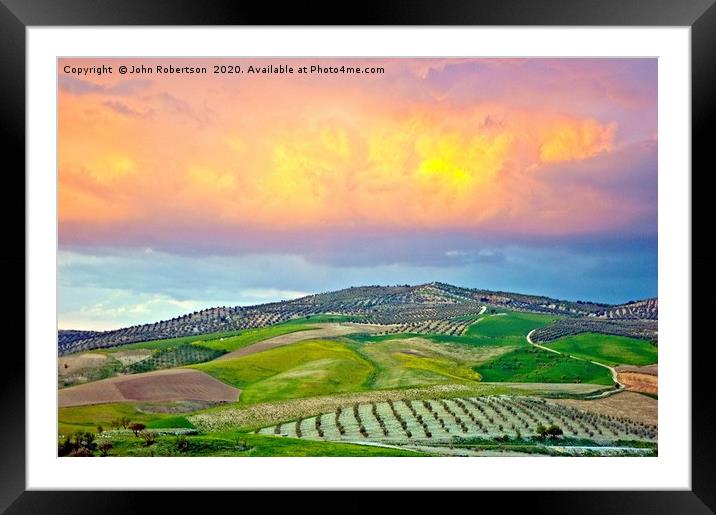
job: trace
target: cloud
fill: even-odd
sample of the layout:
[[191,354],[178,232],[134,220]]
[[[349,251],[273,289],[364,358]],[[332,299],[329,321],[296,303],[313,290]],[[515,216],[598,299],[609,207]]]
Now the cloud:
[[[114,278],[133,284],[129,291],[153,295],[180,302],[250,301],[353,284],[444,281],[451,282],[616,299],[622,291],[630,298],[648,291],[656,277],[629,267],[630,259],[648,265],[656,255],[657,209],[656,59],[323,59],[320,64],[380,65],[386,74],[301,76],[263,75],[247,77],[168,75],[145,80],[120,80],[104,75],[91,81],[60,75],[58,104],[59,248],[80,255],[93,255],[105,265],[75,262],[60,272],[61,287],[83,299],[82,287],[90,285],[100,303],[100,293],[124,288]],[[632,269],[634,280],[624,279],[617,267]],[[609,271],[599,283],[589,270]],[[94,61],[70,58],[72,65],[92,65]],[[303,59],[292,64],[315,64],[316,59]],[[276,61],[250,59],[254,65]],[[125,302],[142,306],[147,299]]]
[[121,102],[117,101],[106,101],[102,104],[107,107],[113,111],[119,114],[132,117],[143,117],[147,115],[138,111],[132,108]]
[[192,120],[200,127],[207,125],[216,117],[216,112],[204,105],[202,109],[194,109],[189,103],[166,92],[161,92],[154,97],[165,111],[182,116],[185,116]]
[[505,255],[502,251],[490,250],[449,250],[444,252],[446,257],[462,264],[472,263],[499,264],[505,263],[507,260]]
[[100,94],[110,96],[130,96],[148,89],[152,86],[152,81],[147,79],[127,79],[118,81],[113,84],[106,84],[93,82],[68,75],[61,74],[58,78],[59,87],[61,91],[74,95]]
[[441,281],[461,286],[547,295],[559,298],[619,303],[631,299],[657,295],[657,260],[654,252],[655,242],[645,246],[627,245],[617,247],[595,243],[590,246],[544,245],[531,247],[507,245],[484,252],[475,252],[478,258],[447,266],[424,263],[335,265],[310,261],[298,255],[180,256],[154,251],[149,257],[141,250],[96,249],[91,252],[59,251],[59,316],[61,328],[105,329],[155,321],[214,306],[247,305],[281,300],[353,286],[371,284],[416,284]]

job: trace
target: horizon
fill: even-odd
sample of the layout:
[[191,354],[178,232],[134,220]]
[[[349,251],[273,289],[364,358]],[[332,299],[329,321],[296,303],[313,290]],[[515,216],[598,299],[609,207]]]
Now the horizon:
[[558,298],[533,292],[515,291],[496,289],[490,289],[446,283],[439,280],[415,284],[373,284],[351,285],[336,290],[313,292],[304,292],[299,296],[288,299],[276,299],[257,304],[229,304],[205,306],[189,311],[178,312],[165,318],[159,319],[150,319],[126,326],[99,328],[58,327],[58,331],[88,331],[109,332],[129,327],[150,324],[183,316],[209,309],[221,307],[241,307],[248,308],[285,301],[288,302],[311,296],[337,292],[356,288],[377,287],[381,288],[398,287],[407,287],[414,288],[432,285],[445,285],[470,290],[484,291],[491,293],[497,293],[527,295],[538,297],[544,297],[554,301],[577,302],[600,304],[607,306],[615,306],[659,298],[657,296],[631,299],[616,303],[605,303],[587,299],[576,299]]
[[[58,60],[58,327],[128,327],[214,306],[252,305],[345,288],[347,284],[417,284],[435,282],[614,304],[658,296],[657,60],[649,58],[525,59],[466,58],[168,59],[70,58]],[[222,74],[79,75],[63,71],[102,65],[265,65],[279,63],[378,66],[385,72],[354,75]]]

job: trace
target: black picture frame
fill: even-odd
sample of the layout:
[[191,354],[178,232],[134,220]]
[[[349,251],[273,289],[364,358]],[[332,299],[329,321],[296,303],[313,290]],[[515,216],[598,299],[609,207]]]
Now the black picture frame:
[[[5,271],[6,298],[12,291],[11,310],[17,313],[20,295],[25,300],[25,289],[20,284],[25,275],[25,225],[19,221],[25,207],[25,134],[25,28],[34,26],[141,25],[453,25],[648,26],[687,26],[691,28],[692,130],[692,274],[698,274],[697,288],[692,289],[692,321],[709,320],[709,303],[693,295],[698,290],[704,296],[713,289],[716,252],[707,238],[696,239],[697,227],[711,220],[705,202],[713,192],[706,181],[713,167],[707,152],[713,145],[707,131],[714,122],[716,95],[716,0],[511,0],[467,1],[443,0],[364,1],[339,8],[339,3],[299,2],[278,6],[268,2],[169,0],[0,0],[0,100],[3,137],[0,141],[5,167],[3,183],[8,194],[0,205],[4,222],[0,270]],[[692,378],[692,451],[692,487],[691,491],[482,492],[463,495],[479,495],[479,504],[484,507],[496,502],[495,496],[509,496],[511,508],[526,508],[532,513],[713,513],[716,509],[714,423],[716,410],[711,398],[710,369],[707,340],[696,340],[696,325],[692,323]],[[162,511],[183,513],[197,510],[201,512],[240,496],[243,502],[261,502],[253,492],[176,492],[166,493],[138,492],[26,491],[25,437],[25,369],[21,366],[6,366],[0,376],[0,394],[4,411],[0,444],[0,509],[12,513],[134,513],[152,509],[152,502],[161,496]],[[18,343],[25,340],[24,326],[16,315],[6,327],[4,360],[16,364],[25,363],[24,347]],[[403,509],[423,509],[432,497],[430,492],[414,492],[404,500]],[[299,506],[310,493],[298,492],[290,494],[270,494],[274,502],[287,502]],[[352,512],[362,503],[348,503]],[[34,309],[23,302],[24,310]]]

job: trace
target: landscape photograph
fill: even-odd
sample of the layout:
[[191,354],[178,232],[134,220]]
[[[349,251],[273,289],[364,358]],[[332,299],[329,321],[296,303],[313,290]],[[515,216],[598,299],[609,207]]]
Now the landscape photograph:
[[658,456],[658,350],[657,59],[642,58],[241,58],[63,58],[58,60],[58,126],[57,407],[58,457],[650,457]]

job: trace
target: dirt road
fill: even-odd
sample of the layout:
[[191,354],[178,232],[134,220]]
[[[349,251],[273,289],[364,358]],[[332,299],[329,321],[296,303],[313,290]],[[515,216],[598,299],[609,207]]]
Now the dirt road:
[[590,360],[586,360],[573,355],[569,355],[547,347],[534,342],[531,337],[535,330],[533,329],[526,335],[526,339],[529,344],[540,349],[562,355],[566,355],[571,358],[589,362],[607,369],[611,372],[613,382],[617,385],[617,388],[605,391],[590,398],[591,399],[596,399],[605,397],[621,391],[626,387],[619,380],[617,371],[612,367],[605,364]]

